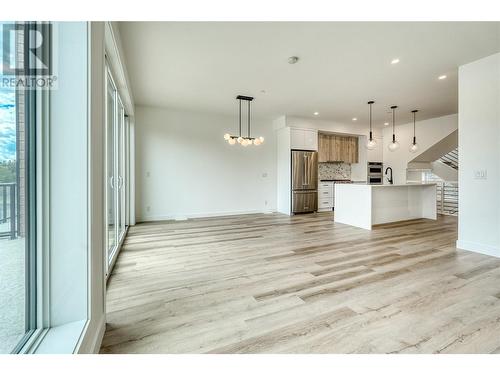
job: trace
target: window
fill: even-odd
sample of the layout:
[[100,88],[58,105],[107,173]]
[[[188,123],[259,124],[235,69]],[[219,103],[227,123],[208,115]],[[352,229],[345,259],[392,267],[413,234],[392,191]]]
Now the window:
[[[75,352],[86,323],[89,319],[88,295],[89,273],[89,181],[88,58],[88,24],[84,22],[44,23],[0,23],[0,50],[3,62],[0,69],[0,353],[49,352]],[[9,61],[6,68],[5,55]],[[102,217],[102,211],[95,216]]]
[[[104,318],[104,269],[102,253],[106,251],[110,264],[115,260],[126,230],[126,186],[125,179],[128,163],[128,133],[124,106],[111,75],[103,77],[106,67],[101,64],[105,45],[103,24],[83,22],[0,23],[0,151],[0,353],[71,353],[91,349]],[[44,64],[37,64],[36,74],[28,65],[39,56],[54,69],[44,73]],[[39,87],[39,76],[54,78],[55,86]],[[22,79],[36,81],[36,85],[18,85]],[[102,125],[101,118],[106,107],[106,130]],[[100,229],[107,224],[109,231],[93,230],[96,224]],[[13,32],[3,32],[4,25],[12,28]],[[102,186],[107,183],[107,195],[103,195]],[[9,63],[5,65],[4,56],[9,57]],[[101,94],[107,91],[105,103]],[[106,241],[110,243],[104,250],[103,245]]]
[[[9,59],[10,63],[9,70],[3,65],[0,75],[0,353],[18,352],[36,327],[36,192],[36,175],[35,171],[36,153],[36,98],[38,90],[12,85],[11,78],[16,78],[29,74],[23,71],[25,54],[24,43],[32,40],[29,31],[37,26],[31,23],[1,23],[0,48],[3,54],[10,53]],[[2,39],[9,34],[10,40]],[[25,39],[26,33],[30,36]]]

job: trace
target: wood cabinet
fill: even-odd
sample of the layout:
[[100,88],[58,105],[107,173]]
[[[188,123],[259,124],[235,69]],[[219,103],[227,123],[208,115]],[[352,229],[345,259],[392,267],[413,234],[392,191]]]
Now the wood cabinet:
[[318,162],[328,162],[330,159],[329,138],[329,136],[325,134],[319,133],[318,138]]
[[319,133],[318,138],[318,162],[334,162],[357,163],[359,159],[358,152],[358,137],[350,136],[343,136],[323,133]]

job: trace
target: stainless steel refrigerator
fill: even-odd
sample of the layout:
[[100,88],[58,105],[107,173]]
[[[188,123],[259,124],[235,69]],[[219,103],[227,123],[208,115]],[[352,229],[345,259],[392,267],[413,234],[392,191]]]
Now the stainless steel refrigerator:
[[292,159],[292,213],[298,213],[313,212],[317,210],[318,167],[318,161],[317,152],[307,151],[292,151],[291,155]]

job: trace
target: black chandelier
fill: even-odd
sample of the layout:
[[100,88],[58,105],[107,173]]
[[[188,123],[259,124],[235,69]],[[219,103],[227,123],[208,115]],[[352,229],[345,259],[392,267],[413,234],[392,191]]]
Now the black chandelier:
[[375,102],[372,100],[367,103],[369,106],[369,138],[366,144],[366,148],[369,150],[372,150],[376,148],[377,144],[374,138],[373,139],[372,126],[372,106]]
[[[227,133],[224,135],[224,139],[231,145],[238,143],[245,147],[253,144],[258,146],[264,142],[264,138],[262,137],[254,138],[256,137],[251,137],[250,126],[251,128],[250,113],[251,113],[250,108],[251,102],[255,98],[247,96],[239,95],[235,98],[239,101],[239,134],[238,136]],[[242,136],[242,100],[247,101],[247,136],[245,137]]]
[[411,144],[410,145],[409,150],[411,153],[415,153],[418,151],[419,147],[416,141],[416,113],[419,111],[417,110],[413,110],[411,111],[413,114],[413,139]]

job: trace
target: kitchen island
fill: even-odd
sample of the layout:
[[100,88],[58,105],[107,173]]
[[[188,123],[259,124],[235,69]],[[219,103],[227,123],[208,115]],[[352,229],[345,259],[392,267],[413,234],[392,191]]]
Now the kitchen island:
[[371,230],[374,225],[415,219],[424,218],[436,220],[437,216],[436,207],[436,183],[430,183],[418,184],[414,183],[404,184],[365,184],[335,184],[335,202],[334,221],[336,222]]

